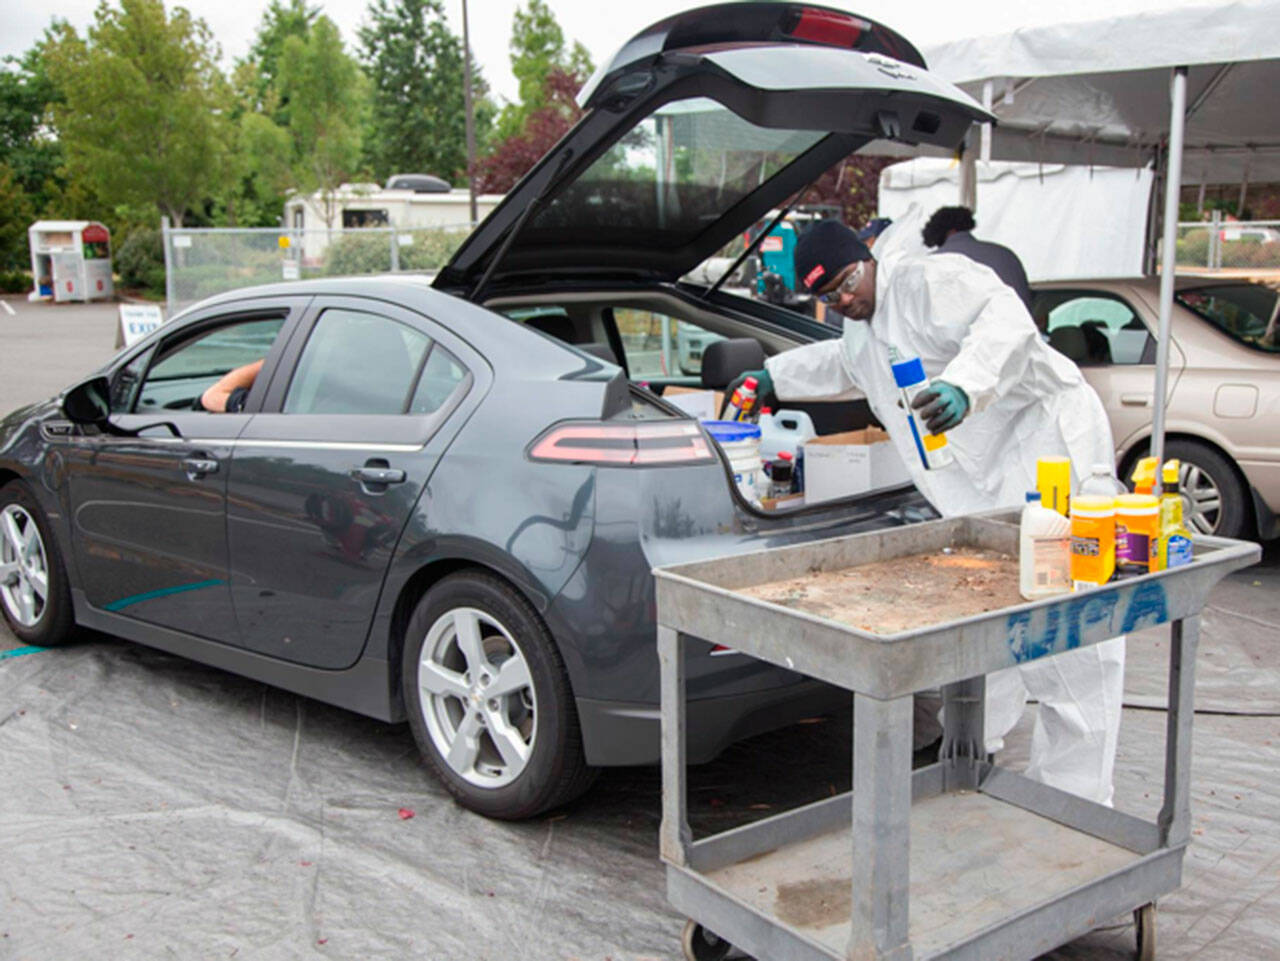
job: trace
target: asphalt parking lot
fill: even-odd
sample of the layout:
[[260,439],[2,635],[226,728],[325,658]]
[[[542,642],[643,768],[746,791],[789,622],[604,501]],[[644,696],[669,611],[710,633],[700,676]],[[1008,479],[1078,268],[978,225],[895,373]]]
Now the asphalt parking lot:
[[[424,769],[406,726],[391,726],[107,636],[87,633],[70,648],[28,650],[0,626],[0,959],[135,958],[255,958],[591,959],[617,961],[678,958],[682,919],[667,906],[657,848],[661,777],[656,769],[612,769],[574,806],[520,825],[486,821],[455,806]],[[1272,543],[1261,566],[1233,575],[1217,588],[1206,611],[1198,674],[1191,844],[1182,889],[1159,904],[1160,960],[1235,961],[1280,957],[1280,544]],[[743,742],[692,774],[690,812],[696,834],[709,833],[846,789],[851,778],[848,716],[815,721]],[[46,397],[103,363],[113,353],[115,306],[44,306],[6,299],[16,313],[0,312],[0,411]],[[1163,772],[1165,631],[1132,637],[1117,773],[1117,808],[1153,817]],[[1047,957],[1114,961],[1132,956],[1133,927],[1123,918]],[[1025,764],[1030,712],[1010,740],[1007,763]]]

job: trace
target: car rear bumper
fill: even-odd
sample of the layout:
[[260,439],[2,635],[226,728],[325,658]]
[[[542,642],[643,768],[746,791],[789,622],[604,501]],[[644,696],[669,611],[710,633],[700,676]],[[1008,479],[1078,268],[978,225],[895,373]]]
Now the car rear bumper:
[[[690,764],[710,761],[734,741],[782,727],[803,719],[832,713],[848,706],[851,693],[821,682],[807,680],[789,685],[745,693],[689,700],[687,710],[687,756]],[[587,763],[594,766],[654,765],[660,758],[660,707],[651,704],[576,698],[576,703],[582,732]]]

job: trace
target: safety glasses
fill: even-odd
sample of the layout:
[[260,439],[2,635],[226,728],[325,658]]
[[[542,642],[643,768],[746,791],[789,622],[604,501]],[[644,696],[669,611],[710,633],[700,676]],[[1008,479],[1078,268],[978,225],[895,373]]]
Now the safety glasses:
[[819,295],[819,299],[825,304],[836,304],[842,296],[847,294],[852,295],[861,281],[865,272],[866,261],[859,261],[855,267],[844,280],[833,291]]

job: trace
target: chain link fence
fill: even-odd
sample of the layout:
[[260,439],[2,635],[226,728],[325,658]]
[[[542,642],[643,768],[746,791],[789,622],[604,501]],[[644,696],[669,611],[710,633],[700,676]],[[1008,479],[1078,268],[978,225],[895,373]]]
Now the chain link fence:
[[255,285],[320,276],[344,276],[403,272],[433,274],[445,264],[473,228],[469,223],[430,227],[397,227],[311,229],[259,228],[173,228],[166,225],[163,230],[168,315],[213,294]]
[[1215,270],[1280,270],[1280,220],[1262,221],[1223,221],[1215,210],[1214,218],[1207,221],[1178,223],[1177,267]]

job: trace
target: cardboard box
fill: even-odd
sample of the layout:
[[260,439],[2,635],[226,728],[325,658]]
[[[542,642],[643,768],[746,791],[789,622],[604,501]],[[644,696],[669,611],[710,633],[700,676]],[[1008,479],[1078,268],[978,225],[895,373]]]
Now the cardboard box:
[[880,428],[868,427],[861,430],[821,436],[804,443],[804,494],[806,504],[854,496],[911,482],[910,476],[888,434]]
[[706,389],[692,388],[669,384],[663,391],[662,398],[691,416],[701,420],[712,420],[717,418],[723,399],[723,392]]

